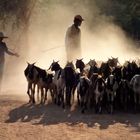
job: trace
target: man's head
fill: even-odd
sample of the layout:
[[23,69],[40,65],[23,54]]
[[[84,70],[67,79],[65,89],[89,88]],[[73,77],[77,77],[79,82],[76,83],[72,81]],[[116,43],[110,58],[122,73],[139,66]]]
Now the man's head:
[[82,21],[85,20],[80,16],[82,15],[76,15],[74,18],[74,22],[75,26],[78,26],[76,27],[81,26]]
[[0,32],[0,41],[1,41],[5,38],[9,38],[6,36],[4,36],[3,32]]

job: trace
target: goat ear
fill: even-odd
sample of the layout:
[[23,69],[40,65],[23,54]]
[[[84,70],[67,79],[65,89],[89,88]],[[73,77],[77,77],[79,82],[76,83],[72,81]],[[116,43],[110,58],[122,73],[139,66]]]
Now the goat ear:
[[58,60],[57,63],[59,62]]
[[111,58],[113,59],[112,55]]
[[26,61],[26,62],[29,66],[30,63]]
[[83,59],[84,58],[80,59],[83,60]]
[[32,64],[35,65],[37,63],[35,62]]
[[55,62],[53,58],[53,64]]

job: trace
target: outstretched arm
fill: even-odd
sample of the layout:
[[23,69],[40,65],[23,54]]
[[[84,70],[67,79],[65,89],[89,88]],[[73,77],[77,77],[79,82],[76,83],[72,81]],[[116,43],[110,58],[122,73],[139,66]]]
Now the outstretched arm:
[[11,52],[8,48],[6,44],[3,42],[3,44],[5,51],[8,55],[19,57],[20,56],[16,53]]
[[10,55],[18,57],[20,56],[16,53],[14,53],[9,50],[8,49],[7,47],[6,52],[9,56]]
[[1,42],[3,46],[4,52],[8,54],[9,55],[19,57],[19,55],[18,54],[13,52],[9,50],[5,42]]
[[7,47],[6,52],[8,55],[14,55],[14,53],[8,50],[8,49]]

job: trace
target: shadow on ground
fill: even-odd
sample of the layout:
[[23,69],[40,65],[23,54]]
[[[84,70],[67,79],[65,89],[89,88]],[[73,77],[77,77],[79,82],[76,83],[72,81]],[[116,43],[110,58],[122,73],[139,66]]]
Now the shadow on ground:
[[124,127],[134,127],[136,132],[140,132],[140,124],[139,126],[140,118],[140,114],[134,114],[117,112],[113,115],[105,114],[98,114],[98,115],[92,112],[84,113],[86,114],[81,114],[80,110],[77,106],[72,112],[69,108],[63,109],[60,107],[51,103],[50,103],[46,105],[42,105],[38,104],[36,105],[24,104],[10,111],[8,115],[9,115],[9,119],[4,122],[7,123],[12,123],[20,121],[21,122],[30,122],[34,125],[40,125],[38,124],[45,125],[50,125],[64,123],[71,126],[80,124],[81,123],[85,124],[89,127],[93,127],[97,125],[98,125],[100,129],[106,129],[111,125],[113,125],[117,123],[121,123],[122,124],[126,126]]

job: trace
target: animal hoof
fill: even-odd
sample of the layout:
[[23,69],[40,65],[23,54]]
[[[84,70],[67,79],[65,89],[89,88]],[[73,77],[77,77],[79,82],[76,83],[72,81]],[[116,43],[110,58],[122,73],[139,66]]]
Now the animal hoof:
[[68,106],[71,107],[71,103],[67,103]]
[[65,109],[65,105],[63,105],[62,108]]
[[57,105],[60,105],[60,101],[57,101]]
[[80,106],[80,101],[78,101],[78,105]]
[[40,105],[43,105],[43,102],[41,100]]
[[54,101],[55,105],[57,102],[55,98]]
[[31,101],[30,99],[28,103],[31,103]]
[[83,110],[80,112],[83,114],[86,112]]

